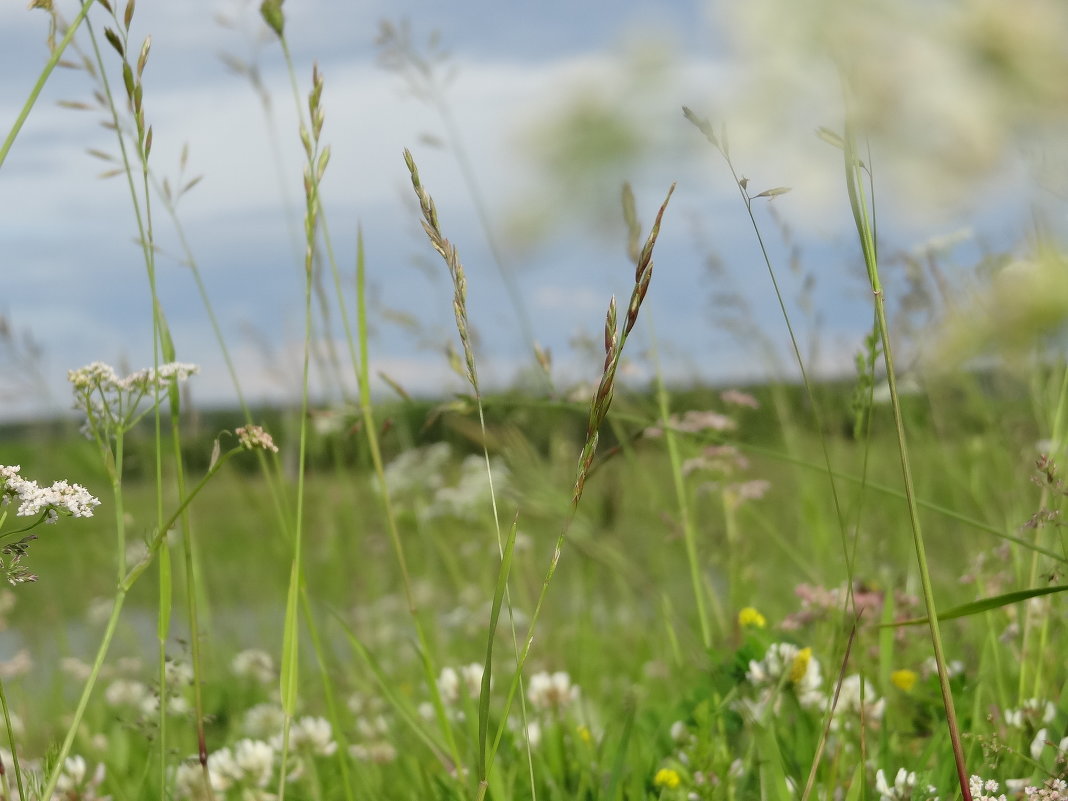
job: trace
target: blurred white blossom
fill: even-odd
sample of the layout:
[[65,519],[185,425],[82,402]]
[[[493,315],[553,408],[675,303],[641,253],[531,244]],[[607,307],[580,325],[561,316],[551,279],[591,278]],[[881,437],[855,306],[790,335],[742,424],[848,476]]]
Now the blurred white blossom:
[[527,698],[535,709],[544,710],[554,710],[563,709],[578,701],[580,694],[580,688],[572,683],[569,674],[563,671],[558,671],[553,673],[541,672],[532,675],[527,685]]

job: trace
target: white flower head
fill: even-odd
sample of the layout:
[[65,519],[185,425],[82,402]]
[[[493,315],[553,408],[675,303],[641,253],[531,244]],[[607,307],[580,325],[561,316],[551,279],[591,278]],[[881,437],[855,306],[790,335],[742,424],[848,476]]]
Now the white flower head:
[[279,449],[275,444],[271,435],[259,425],[249,425],[235,429],[236,434],[242,447],[248,450],[262,449],[274,453],[278,453]]
[[387,733],[389,729],[388,723],[383,715],[378,715],[372,718],[359,718],[356,722],[356,728],[361,737],[370,740],[378,737]]
[[87,436],[110,437],[117,431],[127,430],[147,412],[142,401],[150,397],[153,403],[158,402],[162,391],[200,371],[196,365],[174,362],[161,365],[157,368],[145,368],[120,379],[113,368],[100,362],[95,362],[85,367],[68,371],[68,379],[74,389],[74,407],[85,413],[87,419],[84,429]]
[[811,648],[800,648],[790,643],[772,643],[762,661],[751,660],[746,676],[747,680],[756,687],[763,688],[776,686],[782,681],[786,681],[794,690],[802,706],[809,707],[820,706],[824,700],[821,692],[822,678],[819,662],[812,654]]
[[243,772],[235,761],[230,748],[223,748],[208,755],[208,769],[210,782],[213,790],[224,793],[243,778]]
[[542,732],[540,724],[536,721],[532,720],[526,725],[526,739],[531,748],[537,748],[541,741],[542,737]]
[[238,653],[232,660],[231,669],[234,675],[241,678],[250,678],[262,684],[267,684],[275,680],[276,676],[275,669],[271,655],[261,649],[247,649]]
[[261,703],[250,708],[245,712],[243,727],[244,732],[252,737],[265,738],[274,737],[280,733],[284,725],[284,712],[281,707],[274,703]]
[[1039,760],[1048,740],[1048,728],[1041,728],[1036,734],[1031,743],[1030,750],[1031,755],[1034,760]]
[[688,742],[690,739],[690,734],[687,726],[683,721],[679,720],[673,723],[670,729],[670,736],[675,743],[682,744]]
[[836,715],[843,715],[858,716],[862,713],[867,720],[881,720],[885,706],[885,699],[879,698],[873,684],[857,674],[853,674],[843,679],[840,689],[838,703],[835,710]]
[[14,501],[18,501],[17,516],[34,517],[44,514],[46,523],[54,523],[61,514],[74,517],[93,517],[93,511],[101,502],[79,484],[72,484],[65,480],[57,481],[47,487],[40,487],[37,482],[23,478],[19,473],[21,466],[0,466],[1,493],[5,504]]
[[56,784],[56,789],[62,798],[77,798],[86,801],[106,801],[105,797],[99,796],[97,792],[105,777],[105,766],[100,762],[90,776],[86,760],[81,755],[73,755],[64,760],[63,767]]
[[333,739],[331,724],[324,717],[304,716],[293,723],[290,730],[290,744],[294,750],[303,750],[317,756],[329,756],[336,752],[337,744]]
[[527,690],[527,698],[536,709],[547,710],[554,710],[563,709],[578,701],[580,690],[578,686],[572,684],[569,674],[563,671],[558,671],[551,674],[547,672],[540,672],[533,675],[528,683]]
[[141,707],[152,695],[146,685],[139,681],[129,679],[119,678],[112,682],[105,691],[105,699],[109,706],[116,707]]
[[993,795],[999,791],[999,783],[994,780],[985,780],[977,775],[972,775],[969,780],[969,786],[973,801],[1007,801],[1004,794],[997,796]]
[[448,705],[456,705],[461,699],[463,693],[467,698],[477,700],[480,696],[484,667],[479,663],[471,663],[456,669],[448,666],[442,669],[437,682],[438,690],[443,702]]
[[1041,724],[1048,724],[1052,722],[1056,714],[1056,708],[1051,701],[1044,701],[1038,698],[1031,698],[1024,701],[1020,709],[1009,709],[1004,712],[1004,720],[1007,725],[1014,728],[1025,729],[1032,726],[1037,727]]
[[913,790],[916,782],[916,774],[900,767],[895,777],[894,784],[890,786],[882,769],[878,770],[876,776],[876,790],[880,795],[879,801],[909,801],[912,797]]
[[170,659],[165,661],[165,674],[167,685],[187,686],[191,684],[194,676],[191,663],[186,662],[181,662]]
[[268,743],[262,740],[242,739],[233,746],[233,759],[243,776],[245,782],[259,788],[266,787],[270,781],[273,772],[275,752],[274,748]]

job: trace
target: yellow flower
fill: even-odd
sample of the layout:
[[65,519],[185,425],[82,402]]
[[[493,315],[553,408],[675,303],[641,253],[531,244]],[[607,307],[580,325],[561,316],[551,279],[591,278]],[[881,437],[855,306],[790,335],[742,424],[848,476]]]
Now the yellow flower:
[[766,628],[766,619],[755,607],[745,607],[739,612],[738,619],[739,626],[743,628],[751,627],[762,628]]
[[917,672],[907,669],[902,669],[891,672],[890,679],[893,684],[904,692],[910,692],[916,684],[918,677]]
[[812,651],[811,647],[807,647],[798,651],[791,666],[789,675],[790,681],[796,684],[804,678],[807,672],[812,655]]
[[670,789],[677,788],[681,782],[681,778],[678,772],[669,768],[661,768],[656,774],[653,781],[655,786]]
[[584,743],[589,743],[593,740],[592,735],[589,728],[584,725],[579,725],[576,730],[579,737]]

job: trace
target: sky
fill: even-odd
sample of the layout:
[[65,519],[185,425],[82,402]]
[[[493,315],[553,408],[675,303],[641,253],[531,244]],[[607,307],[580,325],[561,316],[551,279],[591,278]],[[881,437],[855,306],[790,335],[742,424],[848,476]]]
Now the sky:
[[[842,180],[842,155],[813,133],[821,125],[840,130],[840,118],[823,106],[781,102],[753,114],[752,48],[723,7],[694,0],[553,0],[541,3],[288,0],[285,25],[303,103],[316,63],[325,79],[323,140],[332,153],[322,184],[323,208],[348,307],[352,307],[357,229],[363,231],[372,311],[371,365],[414,394],[442,396],[465,389],[442,353],[447,342],[457,344],[448,272],[424,236],[401,152],[409,147],[465,268],[480,376],[487,386],[506,387],[533,364],[522,317],[538,343],[552,352],[557,385],[597,380],[602,356],[596,350],[610,296],[625,302],[633,280],[619,201],[622,182],[631,182],[644,233],[673,182],[677,183],[657,247],[653,282],[632,345],[631,380],[648,381],[658,361],[670,381],[729,384],[794,373],[782,318],[745,205],[721,155],[681,116],[682,105],[731,125],[730,154],[751,192],[789,185],[790,193],[753,203],[758,223],[815,372],[847,373],[872,313]],[[143,2],[137,6],[130,35],[134,47],[153,37],[144,83],[144,112],[155,136],[150,163],[156,181],[178,185],[182,149],[188,150],[184,178],[203,177],[176,205],[180,232],[156,196],[152,200],[158,291],[181,360],[201,365],[191,387],[194,400],[212,406],[233,404],[235,394],[181,243],[186,241],[237,366],[243,390],[253,401],[286,402],[298,397],[303,329],[301,152],[292,91],[280,46],[260,20],[255,2]],[[75,110],[59,101],[91,102],[95,84],[84,71],[59,69],[50,78],[0,171],[0,226],[5,278],[0,311],[15,342],[31,339],[40,352],[30,370],[9,342],[0,362],[7,374],[0,396],[0,420],[60,412],[70,407],[65,372],[97,360],[132,370],[152,364],[150,296],[127,183],[123,177],[99,178],[112,165],[86,151],[115,154],[118,147],[99,110]],[[887,253],[916,251],[933,238],[950,237],[947,250],[966,262],[1016,240],[1027,213],[1023,167],[998,163],[983,184],[918,205],[912,197],[879,205]],[[0,5],[0,132],[5,136],[46,61],[47,14],[7,1]],[[421,53],[433,34],[446,54],[432,98],[420,97],[402,73],[384,68],[376,42],[383,20],[407,29]],[[116,55],[103,43],[103,56],[113,88],[121,86]],[[892,197],[908,166],[896,163],[887,184]],[[345,353],[336,306],[328,334]],[[99,7],[90,15],[98,34],[111,22]],[[511,301],[503,274],[516,281],[521,310]],[[320,379],[316,395],[326,404],[336,397]],[[88,54],[92,44],[84,27],[75,41]],[[78,4],[56,2],[69,18]]]

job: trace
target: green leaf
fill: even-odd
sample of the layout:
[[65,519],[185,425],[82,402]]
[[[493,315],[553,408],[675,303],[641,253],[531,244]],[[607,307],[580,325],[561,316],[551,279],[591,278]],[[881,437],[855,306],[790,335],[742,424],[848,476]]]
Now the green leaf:
[[756,724],[753,729],[761,787],[761,797],[770,801],[793,801],[787,782],[780,749],[773,729],[766,725]]
[[410,703],[398,693],[395,679],[386,673],[370,651],[357,636],[347,621],[336,610],[330,609],[331,614],[344,632],[353,648],[362,660],[376,681],[384,699],[443,765],[448,763],[445,746],[434,739]]
[[[967,603],[939,613],[937,617],[939,621],[947,620],[974,615],[1044,595],[1068,591],[1068,585],[1058,585],[1053,587],[1019,590]],[[896,626],[918,625],[929,622],[929,618],[925,616],[920,618],[916,618],[883,625]]]

